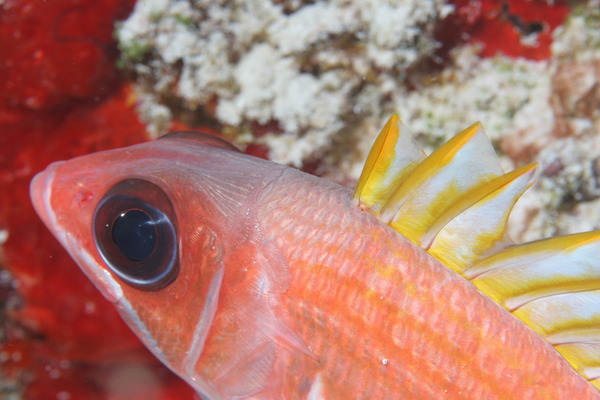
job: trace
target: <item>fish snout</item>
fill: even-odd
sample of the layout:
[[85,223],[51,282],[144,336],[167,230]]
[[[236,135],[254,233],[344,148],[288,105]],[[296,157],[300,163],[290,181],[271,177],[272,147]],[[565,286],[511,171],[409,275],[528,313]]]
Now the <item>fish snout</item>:
[[30,184],[30,198],[37,214],[48,228],[52,231],[56,222],[56,218],[50,203],[53,183],[57,167],[65,161],[59,161],[51,164],[43,171],[36,174]]
[[[53,190],[57,189],[55,182],[58,169],[65,161],[59,161],[51,164],[43,171],[35,175],[30,184],[30,197],[35,210],[48,229],[63,246],[83,271],[91,280],[104,296],[108,300],[114,303],[119,303],[123,297],[123,293],[119,284],[109,272],[101,266],[101,262],[82,245],[78,234],[74,234],[69,228],[62,226],[52,204]],[[60,214],[64,210],[58,210]]]

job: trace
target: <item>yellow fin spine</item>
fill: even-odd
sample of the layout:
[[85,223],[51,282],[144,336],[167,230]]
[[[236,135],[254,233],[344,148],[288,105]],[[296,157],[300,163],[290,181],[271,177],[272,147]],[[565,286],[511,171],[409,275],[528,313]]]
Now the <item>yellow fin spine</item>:
[[417,166],[412,172],[395,190],[391,196],[382,207],[382,214],[384,219],[391,220],[397,212],[397,208],[402,204],[408,193],[419,187],[425,182],[430,179],[434,174],[451,161],[453,156],[475,135],[482,130],[482,125],[478,122],[465,129],[451,139],[433,153]]
[[355,190],[354,199],[363,207],[371,209],[373,212],[377,212],[389,197],[391,189],[397,187],[404,178],[425,156],[415,143],[401,122],[397,114],[393,114],[389,119],[379,134],[369,153]]
[[424,247],[421,239],[444,213],[453,206],[471,190],[502,175],[502,170],[494,151],[480,124],[474,124],[432,154],[412,170],[384,204],[383,204],[379,218],[412,241]]
[[579,373],[588,380],[600,379],[600,343],[567,343],[554,346],[557,350],[575,369]]
[[524,191],[534,183],[534,175],[538,168],[536,163],[527,165],[496,178],[490,181],[485,182],[479,186],[475,187],[466,193],[449,208],[439,216],[435,223],[429,229],[421,239],[422,246],[426,249],[430,247],[437,234],[452,220],[469,208],[479,203],[487,201],[514,182],[520,177],[527,175],[528,179],[519,191],[516,197],[520,196]]
[[595,256],[600,253],[600,230],[540,240],[535,242],[511,246],[484,259],[465,270],[465,274],[478,288],[504,307],[512,311],[536,299],[565,293],[592,290],[600,288],[600,266],[593,264]]

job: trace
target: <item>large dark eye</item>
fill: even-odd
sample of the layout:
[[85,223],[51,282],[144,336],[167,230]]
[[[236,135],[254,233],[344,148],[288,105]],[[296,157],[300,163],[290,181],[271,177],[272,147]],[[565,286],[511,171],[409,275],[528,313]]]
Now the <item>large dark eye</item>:
[[165,192],[158,186],[148,181],[140,179],[129,179],[116,184],[107,192],[97,207],[93,219],[93,232],[96,245],[105,262],[113,272],[129,285],[142,289],[152,291],[161,289],[173,282],[177,275],[179,266],[178,260],[176,223],[174,209]]

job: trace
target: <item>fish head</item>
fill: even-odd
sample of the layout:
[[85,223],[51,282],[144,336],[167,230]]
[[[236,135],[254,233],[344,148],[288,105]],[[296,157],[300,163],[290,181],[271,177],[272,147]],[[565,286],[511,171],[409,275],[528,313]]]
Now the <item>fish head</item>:
[[[210,352],[204,348],[219,305],[220,326],[231,331],[240,330],[227,322],[240,319],[228,318],[229,313],[247,312],[247,308],[257,298],[258,276],[243,265],[248,261],[256,234],[251,213],[262,190],[280,176],[284,167],[245,155],[226,142],[211,136],[194,133],[177,133],[149,142],[122,149],[110,150],[52,164],[32,180],[30,191],[35,209],[47,226],[106,298],[114,303],[128,324],[154,354],[178,374],[188,379],[202,381],[200,357],[213,357],[213,361],[205,363],[204,374],[218,376],[237,350],[228,348],[226,343]],[[219,395],[201,382],[191,382],[200,392]],[[227,303],[221,301],[224,291],[235,292],[234,301]]]

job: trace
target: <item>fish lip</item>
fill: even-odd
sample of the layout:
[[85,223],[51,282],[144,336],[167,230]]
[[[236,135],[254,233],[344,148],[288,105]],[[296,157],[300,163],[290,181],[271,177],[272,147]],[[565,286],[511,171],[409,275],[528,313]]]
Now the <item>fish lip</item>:
[[36,174],[31,181],[29,189],[31,201],[36,212],[45,225],[52,231],[52,224],[56,224],[56,218],[50,207],[51,184],[52,184],[57,169],[60,164],[64,163],[62,160],[51,164],[43,171]]
[[51,164],[43,171],[35,175],[30,184],[30,195],[31,201],[36,212],[49,230],[61,244],[80,268],[104,296],[105,298],[114,303],[120,303],[123,297],[123,292],[121,287],[117,281],[104,269],[99,265],[91,254],[80,247],[76,238],[67,230],[62,227],[57,218],[51,206],[51,199],[54,179],[58,168],[65,161],[59,161]]

